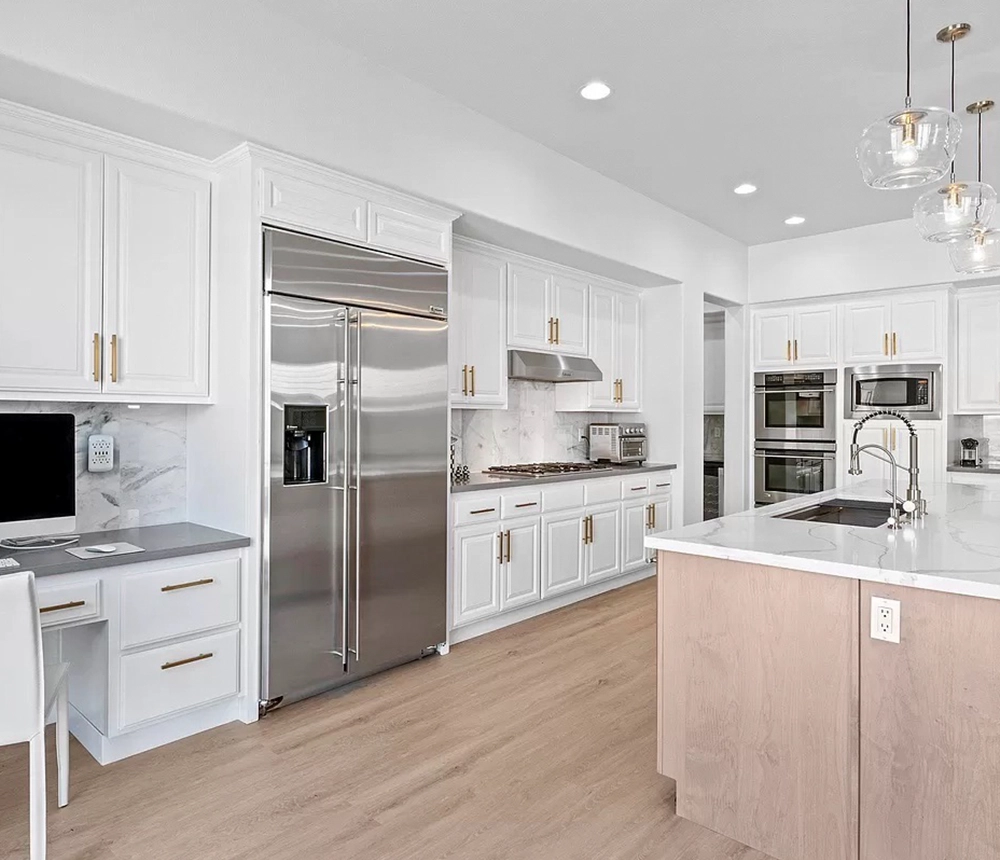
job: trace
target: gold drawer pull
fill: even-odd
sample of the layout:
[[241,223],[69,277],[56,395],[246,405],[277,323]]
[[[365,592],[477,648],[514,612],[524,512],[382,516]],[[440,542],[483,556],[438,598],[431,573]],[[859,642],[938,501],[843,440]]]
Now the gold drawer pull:
[[82,600],[77,600],[55,605],[40,607],[39,612],[44,613],[82,607],[86,605],[86,601]]
[[94,333],[93,340],[93,360],[94,364],[93,371],[93,380],[96,382],[100,382],[101,367],[101,339],[99,333]]
[[640,486],[638,487],[631,487],[632,491],[639,491],[647,489],[647,487],[645,486]]
[[206,578],[198,580],[175,584],[165,586],[161,587],[161,592],[168,592],[210,584],[214,582],[214,578]]
[[536,506],[538,502],[529,502],[525,503],[519,503],[515,504],[515,508],[523,508],[527,507]]
[[116,334],[111,336],[111,380],[114,384],[118,382],[118,337]]
[[495,512],[496,508],[493,507],[489,508],[474,510],[470,511],[470,514],[482,514],[486,513]]
[[168,662],[161,665],[161,670],[165,670],[174,668],[200,661],[208,659],[214,656],[213,652],[205,653],[196,656],[174,661]]

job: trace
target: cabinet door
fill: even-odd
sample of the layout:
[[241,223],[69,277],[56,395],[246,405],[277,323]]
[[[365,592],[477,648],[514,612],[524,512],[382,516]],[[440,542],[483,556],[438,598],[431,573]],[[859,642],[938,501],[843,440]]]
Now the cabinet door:
[[617,335],[615,318],[617,293],[604,288],[593,286],[590,292],[590,356],[601,370],[603,379],[599,382],[589,383],[590,407],[610,410],[616,407],[615,394],[615,381],[617,377]]
[[638,296],[623,293],[618,295],[616,305],[616,317],[618,370],[617,375],[620,380],[621,399],[616,407],[620,410],[633,411],[640,409],[641,395],[640,315],[640,300]]
[[945,352],[946,312],[945,296],[939,292],[895,299],[892,303],[892,332],[891,346],[893,361],[907,361],[943,358]]
[[269,223],[284,223],[307,230],[363,242],[368,239],[367,200],[361,196],[328,186],[322,182],[288,176],[264,168],[261,172],[261,214]]
[[556,351],[566,354],[587,355],[588,342],[588,284],[557,274],[552,280],[552,293],[551,314],[556,320]]
[[[918,463],[920,484],[925,487],[927,483],[945,482],[944,433],[941,424],[927,422],[915,424],[918,442]],[[898,464],[905,469],[910,469],[910,437],[908,432],[900,422],[888,422],[887,427],[889,442],[889,447]],[[899,495],[903,497],[908,481],[907,473],[898,470]],[[887,479],[891,471],[887,466]]]
[[835,364],[837,360],[837,308],[832,306],[802,308],[795,312],[794,324],[793,359],[796,364]]
[[589,513],[591,520],[590,530],[592,541],[587,545],[585,581],[589,583],[616,575],[620,572],[621,548],[621,504],[602,509],[591,509]]
[[101,329],[101,193],[102,159],[99,154],[5,131],[0,132],[0,243],[4,273],[0,291],[0,390],[91,392],[100,390],[99,353],[95,355],[95,336],[99,340]]
[[1000,293],[991,293],[987,295],[959,296],[957,303],[958,322],[957,367],[957,404],[959,411],[1000,412]]
[[583,523],[584,513],[581,509],[553,516],[543,518],[542,571],[542,597],[546,598],[561,593],[579,588],[584,582]]
[[630,502],[624,502],[622,506],[622,573],[644,566],[648,563],[644,540],[647,533],[648,500],[645,498]]
[[776,367],[785,367],[791,365],[791,352],[794,335],[793,314],[787,310],[761,311],[754,314],[755,366],[759,368]]
[[556,347],[552,342],[554,330],[549,321],[553,315],[550,310],[551,275],[546,272],[520,264],[512,263],[507,265],[508,279],[508,346],[544,351],[555,351]]
[[[843,454],[837,457],[841,462],[841,486],[849,486],[871,480],[879,480],[889,485],[891,469],[890,465],[866,452],[861,453],[859,461],[862,474],[853,476],[848,473],[850,466],[850,447],[854,430],[854,422],[844,422],[844,443],[842,447]],[[879,445],[891,450],[892,438],[888,422],[868,422],[858,434],[858,446],[872,444]],[[873,451],[876,456],[885,457],[883,452]]]
[[374,246],[420,258],[441,261],[447,260],[450,244],[450,227],[448,223],[403,211],[387,206],[368,202],[368,242]]
[[505,610],[536,602],[541,598],[540,547],[540,518],[502,523],[504,538],[504,560],[501,571],[501,609]]
[[507,400],[507,358],[505,334],[506,280],[506,264],[500,259],[457,247],[454,253],[453,303],[451,307],[449,331],[454,339],[449,342],[453,347],[450,373],[453,402],[469,406],[505,407]]
[[890,307],[887,301],[848,303],[844,308],[844,361],[849,364],[868,362],[885,362],[890,360]]
[[461,528],[455,531],[453,568],[455,577],[453,619],[453,626],[458,626],[495,615],[500,611],[499,562],[500,539],[496,523]]
[[116,393],[208,396],[210,282],[209,277],[210,185],[207,180],[171,170],[109,157],[105,187],[105,390]]
[[[648,504],[650,508],[650,524],[649,533],[655,533],[669,531],[673,528],[672,507],[672,497],[668,494],[648,499]],[[647,556],[650,563],[654,563],[656,559],[656,550],[649,550]]]

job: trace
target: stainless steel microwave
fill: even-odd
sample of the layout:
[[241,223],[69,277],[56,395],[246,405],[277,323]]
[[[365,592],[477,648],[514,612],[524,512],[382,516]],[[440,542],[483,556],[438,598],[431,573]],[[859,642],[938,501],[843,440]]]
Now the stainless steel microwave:
[[911,419],[942,419],[943,413],[942,365],[875,365],[845,368],[845,418],[861,419],[873,411],[888,410],[898,412]]

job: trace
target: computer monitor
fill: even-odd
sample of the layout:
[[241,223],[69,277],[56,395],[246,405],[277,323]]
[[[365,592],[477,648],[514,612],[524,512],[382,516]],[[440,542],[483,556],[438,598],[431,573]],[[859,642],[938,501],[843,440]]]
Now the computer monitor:
[[0,535],[0,539],[72,533],[76,527],[76,496],[75,419],[72,414],[56,413],[0,413]]

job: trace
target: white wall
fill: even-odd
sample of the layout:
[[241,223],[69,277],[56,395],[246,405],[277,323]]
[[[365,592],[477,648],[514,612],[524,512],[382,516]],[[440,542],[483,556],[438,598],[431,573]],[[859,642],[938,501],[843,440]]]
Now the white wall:
[[974,278],[954,272],[946,247],[922,240],[910,219],[896,221],[754,246],[749,249],[748,293],[750,302],[775,301],[792,298],[804,298],[944,283],[974,282]]

